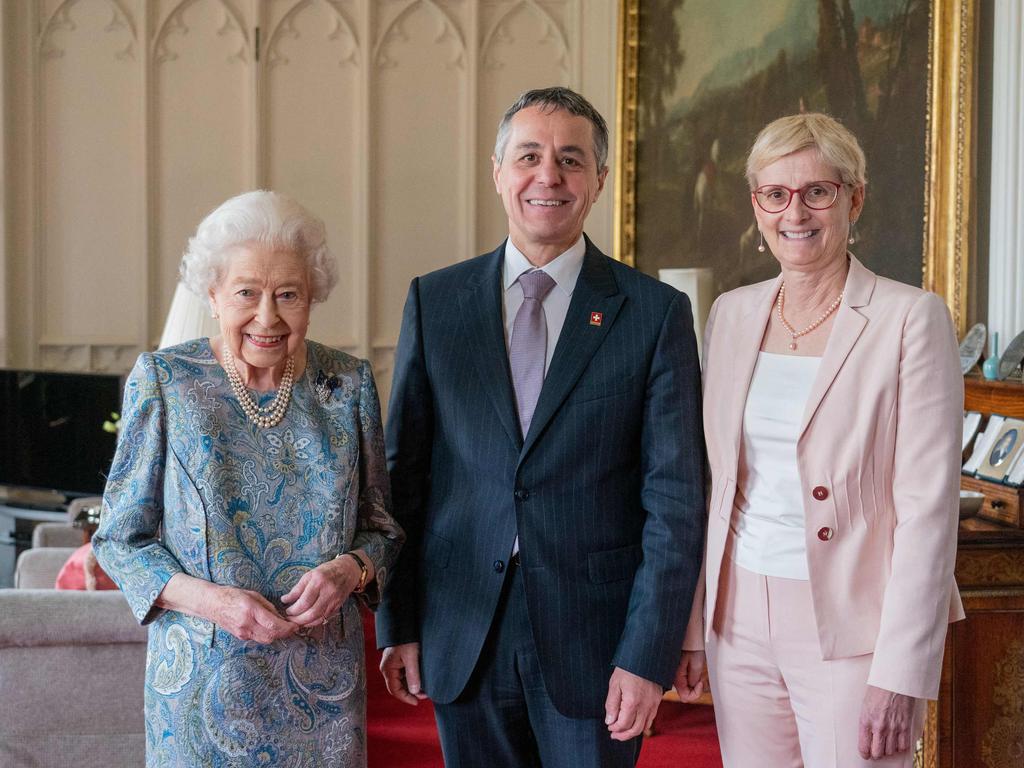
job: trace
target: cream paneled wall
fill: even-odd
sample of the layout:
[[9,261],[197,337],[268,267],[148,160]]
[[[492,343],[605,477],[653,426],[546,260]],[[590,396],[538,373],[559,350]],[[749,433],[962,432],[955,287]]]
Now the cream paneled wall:
[[[123,371],[159,337],[187,237],[204,214],[230,195],[259,186],[289,192],[324,218],[344,276],[328,303],[315,310],[310,336],[372,359],[385,385],[410,277],[491,249],[505,234],[504,216],[490,178],[494,131],[503,109],[525,88],[562,83],[580,89],[614,123],[616,1],[607,0],[3,0],[0,33],[4,115],[3,198],[0,346],[8,366]],[[611,188],[592,213],[588,230],[600,245],[611,248]]]

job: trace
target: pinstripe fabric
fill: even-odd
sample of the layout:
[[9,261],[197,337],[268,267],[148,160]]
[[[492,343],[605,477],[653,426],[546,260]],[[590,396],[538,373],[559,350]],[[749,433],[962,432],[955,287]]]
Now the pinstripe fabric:
[[[507,570],[503,568],[518,529],[530,622],[548,694],[560,712],[571,717],[601,717],[612,665],[669,686],[675,669],[699,568],[704,526],[703,469],[699,371],[689,303],[683,294],[604,256],[588,241],[583,267],[527,436],[520,438],[502,327],[500,276],[504,248],[412,281],[396,354],[387,436],[395,515],[409,537],[376,617],[380,647],[420,641],[425,691],[437,702],[450,703],[461,693],[475,666],[492,620]],[[592,312],[603,313],[600,326],[589,323]]]

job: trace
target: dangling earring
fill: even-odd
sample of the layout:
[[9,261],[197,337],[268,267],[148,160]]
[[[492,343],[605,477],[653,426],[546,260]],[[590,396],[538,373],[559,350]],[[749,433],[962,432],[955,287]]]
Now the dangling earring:
[[850,222],[850,227],[849,231],[848,244],[853,245],[856,241],[856,220]]
[[763,236],[763,232],[759,231],[759,243],[756,250],[760,253],[764,253],[766,249]]

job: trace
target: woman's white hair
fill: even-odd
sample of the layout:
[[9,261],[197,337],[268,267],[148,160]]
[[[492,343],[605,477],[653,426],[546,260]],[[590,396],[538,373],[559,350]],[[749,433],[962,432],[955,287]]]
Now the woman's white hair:
[[181,281],[206,302],[210,290],[215,288],[225,272],[228,259],[239,246],[252,243],[278,250],[292,251],[306,260],[309,272],[311,301],[317,302],[325,301],[338,280],[336,260],[326,244],[326,234],[324,222],[288,196],[272,191],[256,190],[230,198],[205,217],[189,241],[180,266]]

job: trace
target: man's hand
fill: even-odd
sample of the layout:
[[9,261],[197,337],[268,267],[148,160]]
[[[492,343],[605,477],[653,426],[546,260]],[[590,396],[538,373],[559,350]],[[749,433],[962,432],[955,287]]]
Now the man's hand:
[[673,686],[682,702],[691,703],[697,700],[703,693],[706,687],[705,681],[706,661],[705,651],[683,651],[675,676]]
[[910,748],[912,722],[916,698],[888,691],[868,684],[859,720],[858,751],[863,759],[877,759],[906,751]]
[[401,702],[415,706],[419,701],[429,698],[422,692],[419,665],[420,647],[419,643],[407,643],[384,649],[380,669],[390,694]]
[[608,695],[605,702],[606,716],[605,722],[613,740],[626,741],[638,736],[651,727],[663,694],[662,688],[658,684],[616,667],[610,678]]

